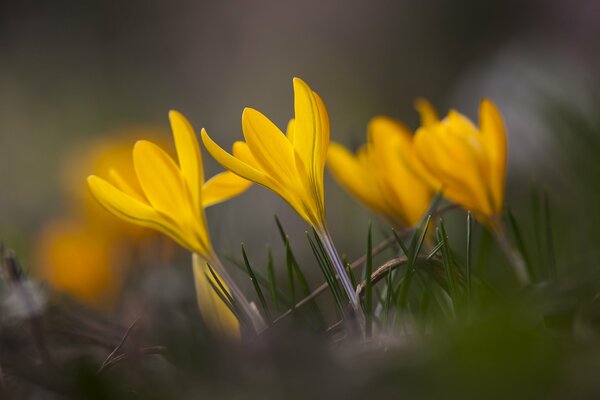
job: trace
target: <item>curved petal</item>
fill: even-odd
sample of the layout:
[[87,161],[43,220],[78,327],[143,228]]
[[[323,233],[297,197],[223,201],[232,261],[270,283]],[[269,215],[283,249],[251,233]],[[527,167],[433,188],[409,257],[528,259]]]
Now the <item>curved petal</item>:
[[179,225],[190,218],[189,211],[189,193],[184,184],[184,180],[176,164],[167,153],[158,146],[148,141],[141,140],[135,144],[133,152],[133,158],[135,170],[143,190],[151,205],[159,212],[171,216]]
[[494,201],[494,206],[496,209],[496,213],[500,213],[503,206],[507,156],[507,143],[506,130],[499,111],[490,100],[484,99],[480,105],[479,115],[481,136],[490,164],[490,187]]
[[220,163],[223,167],[244,178],[267,187],[270,187],[270,182],[265,174],[261,171],[241,160],[233,156],[224,150],[212,140],[204,129],[201,130],[201,136],[203,143],[207,150],[216,161]]
[[232,172],[227,171],[216,175],[209,179],[202,187],[202,207],[206,208],[210,206],[227,200],[242,193],[252,185],[252,182],[237,175]]
[[[393,212],[392,218],[405,225],[411,226],[419,222],[423,214],[427,210],[433,194],[428,184],[421,179],[404,161],[403,157],[411,159],[411,164],[417,164],[416,157],[413,150],[411,133],[404,125],[394,120],[383,117],[377,117],[370,122],[368,129],[370,151],[372,151],[372,163],[375,167],[385,194],[385,198]],[[419,161],[418,166],[423,169]]]
[[258,111],[247,107],[243,112],[242,117],[242,130],[248,146],[252,154],[261,167],[263,171],[277,181],[281,183],[285,182],[297,185],[295,160],[294,155],[294,148],[287,138],[268,118]]
[[185,240],[184,236],[175,225],[175,224],[150,206],[121,191],[106,181],[96,176],[92,175],[87,178],[88,185],[92,194],[101,205],[110,212],[122,219],[128,222],[157,230],[172,238],[182,246],[189,249],[195,250],[191,244]]
[[111,168],[109,171],[109,176],[113,184],[120,190],[142,202],[147,202],[147,200],[142,191],[142,193],[137,189],[129,182],[125,179],[123,177],[117,170]]
[[415,101],[414,106],[420,115],[421,125],[425,127],[429,127],[436,123],[440,120],[438,115],[435,109],[430,102],[423,98],[419,98]]
[[352,194],[368,207],[379,213],[387,213],[386,205],[378,187],[375,182],[374,177],[365,167],[359,163],[358,159],[351,154],[346,148],[332,141],[329,147],[328,156],[327,160],[329,169],[334,178],[338,181],[341,186]]
[[190,123],[183,115],[173,110],[169,112],[169,117],[173,134],[180,169],[192,196],[194,206],[199,209],[200,205],[201,186],[204,181],[203,170],[201,155],[197,139],[194,131]]
[[291,143],[294,143],[295,123],[295,119],[293,118],[291,119],[290,119],[286,128],[286,135],[288,139]]

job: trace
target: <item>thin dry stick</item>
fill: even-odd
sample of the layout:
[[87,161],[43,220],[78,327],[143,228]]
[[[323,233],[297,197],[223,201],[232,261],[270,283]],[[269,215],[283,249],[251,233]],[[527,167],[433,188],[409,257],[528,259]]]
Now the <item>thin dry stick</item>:
[[159,355],[165,352],[165,346],[151,346],[149,347],[145,347],[131,353],[124,353],[117,356],[113,358],[105,364],[103,371],[126,359],[137,356],[150,355]]
[[104,370],[111,360],[115,355],[123,346],[129,335],[137,323],[139,319],[139,317],[137,317],[130,325],[125,332],[120,342],[107,357],[97,371],[97,374],[99,374]]

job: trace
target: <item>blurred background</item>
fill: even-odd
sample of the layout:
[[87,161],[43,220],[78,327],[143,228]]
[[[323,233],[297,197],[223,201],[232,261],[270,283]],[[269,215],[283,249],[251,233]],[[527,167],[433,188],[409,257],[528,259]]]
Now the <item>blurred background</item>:
[[[444,114],[451,106],[476,119],[479,99],[489,97],[500,106],[508,127],[510,147],[507,202],[523,217],[529,211],[518,202],[526,200],[532,180],[551,191],[552,204],[563,212],[554,218],[572,222],[560,230],[565,248],[572,246],[572,253],[586,259],[587,239],[597,216],[599,169],[596,159],[599,139],[598,95],[600,60],[600,4],[594,0],[566,1],[387,1],[217,2],[175,1],[79,2],[60,0],[51,2],[23,1],[0,1],[0,237],[20,254],[26,265],[34,264],[34,244],[49,220],[73,214],[69,193],[86,193],[85,175],[105,172],[85,162],[100,139],[128,135],[131,144],[138,138],[159,136],[169,144],[168,109],[183,111],[198,131],[203,127],[225,148],[241,136],[240,119],[244,106],[258,108],[283,128],[293,113],[291,77],[300,76],[322,95],[330,111],[333,139],[354,149],[364,142],[366,123],[374,116],[382,114],[398,118],[415,128],[418,120],[411,103],[421,95],[431,100]],[[272,214],[279,214],[293,241],[305,251],[304,225],[284,202],[262,188],[255,187],[242,196],[208,210],[209,223],[217,249],[231,255],[239,253],[239,242],[245,242],[252,257],[264,263],[266,243],[279,243]],[[352,258],[363,253],[367,223],[374,217],[328,179],[326,185],[330,226],[341,252]],[[205,165],[212,174],[220,169],[205,153]]]
[[[558,269],[567,280],[584,281],[590,276],[598,278],[600,195],[600,1],[531,0],[321,1],[161,1],[155,0],[105,1],[0,1],[0,241],[15,250],[24,267],[40,274],[48,283],[99,309],[110,309],[117,301],[126,305],[124,315],[135,315],[145,307],[119,293],[127,283],[169,305],[183,295],[193,304],[192,285],[165,265],[190,266],[186,253],[158,235],[124,225],[95,204],[87,192],[85,177],[92,172],[106,177],[109,165],[130,168],[129,154],[134,141],[145,137],[172,147],[167,115],[170,108],[183,112],[199,133],[202,126],[225,149],[241,136],[241,111],[248,106],[258,109],[283,128],[293,113],[292,77],[299,76],[321,95],[330,111],[332,139],[354,149],[364,143],[367,123],[375,115],[389,115],[417,128],[418,119],[412,104],[417,97],[426,97],[443,113],[454,107],[476,121],[480,98],[491,98],[503,113],[509,136],[509,170],[506,201],[523,227],[526,242],[539,233],[539,193],[547,190],[552,227],[550,237]],[[206,211],[213,241],[223,259],[240,258],[240,243],[245,242],[251,260],[262,268],[267,261],[266,245],[270,243],[283,281],[283,247],[272,215],[278,214],[300,259],[312,259],[303,233],[308,228],[283,201],[261,187],[253,187],[246,194]],[[511,337],[495,338],[490,331],[514,326],[514,335],[534,368],[543,369],[546,355],[560,357],[552,339],[521,335],[520,314],[502,309],[491,327],[484,324],[458,334],[441,353],[439,376],[462,355],[463,370],[472,372],[474,380],[486,376],[477,357],[482,351],[492,371],[498,355],[486,342],[476,342],[481,335],[513,343]],[[326,201],[330,229],[340,251],[352,260],[364,253],[368,222],[372,220],[377,241],[388,227],[349,196],[326,174]],[[430,371],[408,370],[407,363],[393,366],[408,383],[413,373],[426,380]],[[312,287],[324,281],[319,270],[310,266],[305,269]],[[209,176],[221,170],[205,151],[204,160]],[[457,221],[451,232],[464,232],[464,213],[449,215]],[[185,318],[167,313],[181,329],[187,335]],[[251,358],[245,367],[250,388],[255,374]],[[499,379],[515,373],[507,357]],[[540,372],[544,385],[559,371]],[[171,338],[173,346],[185,360],[190,355]],[[160,266],[150,274],[129,267]]]

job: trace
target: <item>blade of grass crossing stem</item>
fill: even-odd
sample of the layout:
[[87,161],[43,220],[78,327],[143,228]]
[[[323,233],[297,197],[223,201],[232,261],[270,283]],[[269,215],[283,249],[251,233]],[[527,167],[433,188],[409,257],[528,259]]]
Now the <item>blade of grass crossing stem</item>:
[[268,283],[271,300],[273,307],[277,310],[279,306],[279,302],[277,290],[277,282],[274,267],[272,252],[269,245],[267,248],[267,271]]
[[[428,215],[424,221],[415,231],[411,240],[411,245],[407,255],[407,264],[404,278],[401,282],[397,291],[398,295],[398,311],[405,309],[408,296],[408,292],[418,255],[420,252],[430,224],[431,215]],[[397,241],[399,238],[396,234]]]
[[506,211],[510,227],[512,231],[517,247],[523,258],[529,275],[535,281],[535,275],[527,249],[520,229],[517,221],[511,209],[507,207]]
[[424,261],[430,261],[439,251],[443,246],[443,243],[439,242],[440,243],[437,243],[425,258]]
[[556,280],[557,276],[557,269],[554,248],[553,234],[551,218],[550,207],[548,195],[546,189],[543,192],[543,210],[545,233],[545,237],[547,257],[548,264],[553,278]]
[[210,275],[206,274],[209,283],[215,292],[219,297],[236,317],[237,317],[239,321],[247,326],[252,326],[251,322],[247,320],[246,315],[240,310],[235,301],[228,291],[223,285],[220,279],[210,264],[207,264]]
[[365,285],[365,291],[363,307],[365,315],[365,335],[369,338],[372,334],[373,316],[373,312],[372,308],[373,304],[372,299],[372,273],[373,267],[372,244],[372,224],[369,223],[367,239],[367,248],[364,273]]
[[[409,250],[403,242],[403,241],[399,236],[397,232],[393,229],[392,228],[392,232],[395,238],[398,245],[399,245],[403,252],[408,259],[410,251]],[[413,236],[414,238],[414,233]]]
[[322,258],[325,262],[325,266],[327,267],[331,274],[334,280],[335,287],[343,304],[346,304],[349,300],[346,295],[346,291],[341,288],[338,280],[336,271],[328,254],[325,248],[323,243],[314,228],[312,228],[312,232],[314,240],[317,245]]
[[438,231],[438,240],[443,242],[443,246],[442,251],[443,259],[442,257],[443,264],[445,268],[449,286],[451,299],[452,299],[453,303],[457,303],[457,286],[455,273],[454,268],[454,264],[451,250],[448,241],[448,237],[445,229],[444,222],[442,218],[440,218],[440,225]]
[[[300,268],[296,258],[289,243],[289,237],[285,231],[277,215],[275,215],[276,224],[281,237],[286,247],[286,259],[289,257],[291,261],[291,265],[295,274],[302,293],[304,297],[308,297],[311,293],[311,289],[305,276]],[[325,326],[325,321],[315,299],[312,299],[309,303],[309,307],[316,318],[322,326]]]
[[314,254],[318,264],[323,274],[330,289],[330,291],[334,299],[336,314],[338,318],[342,316],[343,310],[343,305],[344,303],[341,298],[341,294],[339,292],[339,288],[336,282],[336,277],[332,274],[331,270],[324,259],[317,246],[313,240],[308,232],[306,232],[307,239],[312,250]]
[[253,269],[249,261],[245,248],[244,244],[242,242],[241,248],[243,259],[249,275],[254,288],[257,294],[260,303],[263,310],[269,321],[272,319],[270,310],[268,306],[264,296],[261,288],[257,280]]

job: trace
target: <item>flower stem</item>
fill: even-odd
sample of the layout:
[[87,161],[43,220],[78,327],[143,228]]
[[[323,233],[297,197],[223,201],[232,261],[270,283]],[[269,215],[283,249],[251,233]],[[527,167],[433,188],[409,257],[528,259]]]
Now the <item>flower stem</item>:
[[351,305],[359,321],[363,319],[363,313],[359,303],[359,299],[352,284],[334,245],[330,234],[327,229],[320,229],[316,231],[334,267],[343,287],[347,294]]
[[207,262],[225,283],[233,298],[237,305],[247,318],[251,323],[255,333],[260,333],[265,330],[267,326],[262,316],[255,306],[249,302],[239,287],[226,270],[217,256],[204,257],[197,253],[193,254],[194,273],[199,273],[196,271],[203,271],[203,269],[197,267],[202,265],[203,262]]
[[506,235],[504,227],[502,226],[496,229],[492,229],[495,238],[500,247],[503,251],[511,264],[518,280],[522,287],[530,284],[530,277],[523,257],[519,251],[512,246]]

